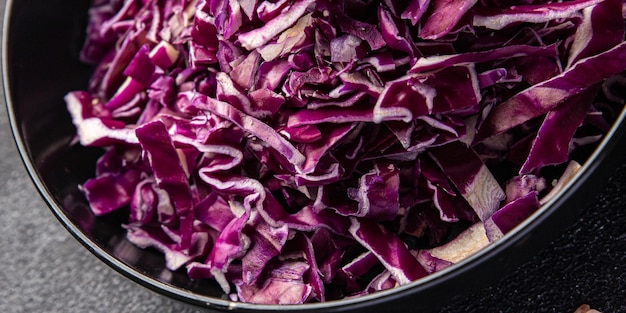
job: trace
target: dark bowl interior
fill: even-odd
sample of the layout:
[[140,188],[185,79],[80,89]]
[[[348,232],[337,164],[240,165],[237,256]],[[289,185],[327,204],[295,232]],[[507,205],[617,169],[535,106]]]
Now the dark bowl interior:
[[170,272],[166,269],[162,255],[154,250],[141,250],[126,241],[120,224],[126,219],[124,212],[102,217],[94,217],[77,186],[93,175],[95,159],[103,152],[99,149],[86,148],[71,144],[74,134],[74,128],[66,111],[63,97],[68,91],[85,88],[92,69],[78,61],[78,53],[83,41],[89,0],[7,1],[3,48],[3,70],[7,107],[15,140],[26,167],[40,193],[60,222],[91,252],[120,273],[144,286],[167,296],[210,309],[244,311],[273,310],[287,310],[325,312],[355,311],[386,312],[424,311],[434,309],[446,303],[450,296],[483,287],[506,274],[536,253],[573,221],[588,206],[589,192],[597,192],[620,156],[625,152],[623,139],[626,128],[623,111],[619,118],[618,124],[592,154],[576,179],[565,192],[501,240],[466,260],[446,270],[409,285],[365,297],[319,304],[292,306],[263,306],[229,302],[223,295],[220,288],[211,281],[191,281],[184,271]]

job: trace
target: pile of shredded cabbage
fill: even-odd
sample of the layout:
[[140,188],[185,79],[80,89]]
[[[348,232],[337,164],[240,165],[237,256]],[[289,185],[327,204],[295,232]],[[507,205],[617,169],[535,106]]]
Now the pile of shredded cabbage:
[[346,0],[93,0],[81,59],[95,66],[88,90],[70,92],[65,98],[81,145],[105,148],[93,177],[80,186],[96,216],[120,210],[128,211],[127,239],[139,247],[161,250],[171,271],[186,270],[191,279],[215,279],[231,299],[244,302],[290,304],[325,301],[367,294],[409,283],[458,262],[506,234],[553,197],[581,165],[571,157],[582,147],[592,146],[610,129],[616,110],[621,110],[623,99],[610,90],[611,84],[625,84],[620,74],[626,69],[623,0],[519,1],[481,0]]

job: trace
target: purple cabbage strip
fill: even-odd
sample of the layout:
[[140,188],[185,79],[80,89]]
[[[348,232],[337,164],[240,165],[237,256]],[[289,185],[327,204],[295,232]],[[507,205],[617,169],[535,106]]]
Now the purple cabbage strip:
[[491,216],[499,207],[501,201],[505,199],[505,194],[499,184],[485,165],[475,153],[461,142],[454,142],[447,145],[430,149],[428,154],[432,157],[448,178],[456,187],[461,195],[465,198],[481,220],[485,220]]
[[130,201],[130,215],[129,222],[138,222],[142,224],[147,224],[153,219],[158,207],[160,204],[158,192],[155,188],[156,187],[153,181],[146,179],[136,185],[136,190],[133,194],[133,197]]
[[[335,278],[339,270],[340,264],[345,253],[340,244],[336,242],[332,234],[326,228],[320,228],[314,232],[310,239],[311,243],[311,248],[315,255],[318,271],[319,279],[325,284],[330,284]],[[326,290],[324,290],[324,299],[326,296]]]
[[[241,232],[249,219],[249,214],[245,212],[241,216],[233,218],[218,236],[210,253],[204,263],[192,263],[187,266],[188,273],[192,279],[211,277],[215,278],[225,292],[228,293],[230,290],[229,282],[226,280],[225,275],[227,268],[234,259],[244,256],[250,244],[250,239]],[[196,271],[196,268],[206,267],[210,276],[204,276],[207,274],[203,271]]]
[[461,19],[478,1],[476,0],[431,0],[429,10],[426,12],[427,16],[423,26],[419,33],[419,37],[425,39],[439,39],[449,34]]
[[188,249],[190,244],[193,220],[193,200],[190,186],[188,182],[188,177],[183,168],[179,156],[163,123],[159,121],[155,121],[136,128],[135,132],[142,147],[146,153],[156,180],[157,185],[164,190],[167,191],[171,198],[180,224],[179,231],[181,234],[181,249]]
[[312,0],[296,0],[291,5],[284,13],[272,19],[263,26],[257,29],[238,35],[238,39],[243,47],[249,50],[251,50],[262,46],[293,24],[304,14],[309,6],[315,2]]
[[216,192],[211,192],[203,199],[197,203],[194,208],[195,214],[197,220],[218,231],[223,231],[231,220],[235,218],[234,214],[231,210],[230,206],[226,200]]
[[410,20],[412,25],[416,25],[417,23],[426,12],[430,3],[430,0],[410,0],[409,4],[405,10],[401,15],[402,18]]
[[544,191],[547,186],[544,179],[531,174],[525,175],[519,175],[514,177],[507,182],[505,187],[506,199],[505,203],[509,203],[517,199],[525,196],[532,192],[538,193]]
[[348,189],[348,197],[358,202],[358,212],[353,216],[359,216],[381,221],[392,220],[397,216],[400,208],[398,191],[400,182],[398,169],[392,164],[376,164],[373,171],[367,173],[360,178],[358,188],[352,189]]
[[154,72],[156,67],[149,55],[150,49],[148,45],[143,45],[139,50],[130,62],[124,71],[123,74],[136,80],[144,86],[148,86],[151,85]]
[[361,44],[362,40],[355,36],[349,34],[343,36],[332,39],[330,43],[331,57],[331,62],[350,62],[359,58],[363,53],[359,53],[359,48]]
[[570,48],[568,60],[567,64],[571,66],[576,63],[579,59],[593,55],[605,51],[618,44],[624,40],[624,19],[621,13],[623,2],[618,0],[606,0],[592,6],[586,8],[582,11],[583,15],[583,19],[577,30]]
[[390,289],[397,286],[398,284],[393,277],[390,271],[384,271],[372,279],[368,285],[365,289],[365,291],[370,293],[383,290]]
[[280,153],[292,164],[299,167],[305,160],[305,156],[300,152],[288,141],[269,126],[261,121],[238,110],[230,104],[211,98],[202,95],[192,99],[193,103],[197,108],[209,111],[231,121],[242,128],[247,130],[252,134],[260,138],[274,148]]
[[380,23],[381,34],[390,49],[398,50],[404,52],[412,58],[419,54],[415,45],[410,38],[410,34],[405,24],[397,22],[394,18],[391,13],[386,10],[381,6],[378,11],[378,16]]
[[525,45],[512,45],[491,50],[449,55],[441,55],[419,58],[416,63],[412,66],[410,72],[415,73],[425,72],[439,69],[459,64],[472,63],[479,63],[492,61],[496,60],[527,56],[537,56],[556,57],[558,52],[556,45],[538,46],[540,47]]
[[81,144],[85,146],[106,146],[116,142],[124,142],[134,144],[138,144],[137,138],[133,129],[125,127],[123,123],[115,120],[107,115],[98,116],[99,112],[96,111],[98,107],[92,105],[92,98],[87,92],[72,92],[65,96],[67,108],[72,117],[72,121],[77,130],[77,134]]
[[494,241],[510,231],[526,219],[540,207],[536,192],[530,192],[530,193],[511,202],[510,202],[501,208],[490,217],[488,221],[485,221],[486,236],[492,241]]
[[412,254],[401,240],[380,225],[370,220],[362,218],[351,218],[352,224],[350,228],[350,232],[357,241],[373,253],[391,274],[397,282],[401,285],[407,284],[417,279],[427,275],[426,271]]
[[195,257],[190,255],[184,251],[180,249],[179,245],[171,240],[161,229],[145,229],[136,224],[130,224],[124,227],[127,231],[127,239],[132,243],[141,248],[145,248],[152,247],[164,253],[167,268],[171,270],[176,270],[188,262]]
[[307,14],[298,19],[295,25],[286,30],[280,35],[275,43],[269,43],[264,46],[259,48],[258,50],[264,60],[269,61],[288,55],[293,51],[309,44],[309,38],[310,31],[313,25],[313,19],[310,14]]
[[429,74],[418,74],[408,75],[397,80],[387,83],[380,96],[374,108],[373,115],[373,121],[379,123],[383,121],[401,120],[406,123],[410,122],[420,117],[432,114],[459,111],[477,106],[481,97],[478,87],[478,78],[473,66],[454,66]]
[[476,142],[501,133],[511,128],[521,124],[533,118],[544,114],[560,105],[569,98],[614,75],[626,70],[626,43],[622,42],[608,51],[582,59],[558,76],[528,88],[495,107],[489,114],[488,118],[481,126],[475,140]]
[[255,283],[262,273],[264,268],[271,259],[280,254],[283,247],[288,237],[288,226],[284,225],[278,228],[274,228],[263,222],[257,222],[253,227],[252,233],[249,237],[254,244],[241,259],[242,263],[242,279],[245,284],[251,284]]
[[[568,160],[570,152],[570,143],[577,129],[581,125],[589,110],[593,99],[596,96],[598,88],[590,88],[590,89],[573,96],[565,101],[562,105],[547,113],[534,141],[533,142],[530,151],[526,160],[519,171],[522,175],[532,172],[532,170],[548,165],[554,165],[563,163]],[[553,131],[556,129],[560,130],[557,132]]]
[[359,277],[365,274],[371,270],[371,268],[375,266],[378,262],[376,255],[372,252],[368,251],[353,259],[353,261],[345,265],[341,269],[342,271],[354,277]]
[[128,170],[122,173],[106,173],[94,178],[87,180],[81,187],[81,189],[90,203],[93,212],[97,215],[103,215],[125,206],[130,203],[135,187],[139,181],[141,172],[134,170]]
[[429,273],[437,272],[450,266],[452,262],[437,258],[432,255],[426,250],[420,250],[417,254],[416,258]]
[[346,13],[342,11],[340,15],[339,12],[332,12],[337,14],[339,16],[336,17],[338,26],[340,30],[346,33],[357,37],[367,42],[369,46],[372,50],[377,50],[385,46],[385,42],[383,36],[377,26],[351,18],[351,17],[344,14]]
[[296,246],[298,250],[303,252],[305,261],[306,261],[310,267],[303,278],[311,287],[311,293],[310,297],[314,298],[319,301],[325,301],[325,288],[322,280],[321,275],[312,241],[313,240],[302,233],[298,233],[291,241],[291,244]]
[[574,0],[572,1],[558,2],[547,4],[539,4],[517,5],[502,9],[494,7],[479,7],[476,11],[473,20],[473,25],[498,30],[505,28],[511,24],[524,22],[531,23],[544,23],[559,19],[565,19],[577,14],[580,14],[579,11],[602,2],[602,0]]
[[305,302],[309,297],[312,291],[312,287],[308,284],[304,283],[302,277],[309,268],[305,262],[301,261],[285,261],[277,267],[270,271],[269,276],[262,285],[251,285],[237,284],[237,293],[240,300],[246,302],[262,304],[297,304]]

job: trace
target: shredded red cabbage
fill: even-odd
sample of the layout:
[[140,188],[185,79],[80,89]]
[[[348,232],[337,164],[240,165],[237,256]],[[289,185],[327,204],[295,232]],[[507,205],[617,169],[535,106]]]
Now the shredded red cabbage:
[[626,70],[623,5],[621,0],[518,1],[478,0],[345,1],[315,0],[93,0],[81,60],[95,66],[88,90],[70,92],[65,98],[81,145],[104,148],[93,177],[80,186],[96,216],[128,209],[127,239],[139,247],[161,250],[169,269],[187,271],[190,279],[214,279],[231,298],[246,302],[290,304],[325,301],[357,296],[403,285],[453,265],[514,229],[563,188],[584,160],[573,156],[602,139],[615,117],[607,107],[623,108],[623,98],[611,91],[611,81]]

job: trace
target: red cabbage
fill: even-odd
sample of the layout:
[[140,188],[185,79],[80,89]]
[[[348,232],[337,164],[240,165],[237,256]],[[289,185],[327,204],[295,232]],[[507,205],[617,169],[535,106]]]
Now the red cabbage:
[[532,23],[545,23],[551,21],[568,18],[574,15],[580,14],[580,11],[586,8],[602,2],[602,0],[573,0],[573,1],[549,3],[543,3],[523,5],[517,5],[506,8],[487,7],[477,7],[473,20],[473,25],[485,27],[498,30],[513,24],[525,22]]
[[499,207],[501,201],[505,199],[505,194],[497,181],[493,175],[473,150],[469,149],[462,143],[456,141],[443,146],[430,149],[429,153],[458,191],[467,201],[474,210],[478,216],[483,221],[492,216]]
[[[490,217],[485,223],[487,237],[492,241],[494,241],[510,231],[538,209],[540,207],[536,192],[533,191],[524,196],[523,196],[508,203]],[[489,225],[494,225],[491,227],[487,226]]]
[[94,66],[87,90],[70,92],[64,97],[77,132],[76,144],[104,149],[93,176],[80,186],[95,216],[127,211],[129,219],[122,226],[130,243],[162,252],[169,271],[185,271],[193,280],[214,279],[231,299],[263,304],[318,302],[358,296],[405,285],[457,263],[512,231],[566,187],[584,160],[583,154],[607,133],[625,99],[614,89],[622,87],[626,68],[623,5],[621,0],[580,0],[497,3],[470,0],[348,1],[278,0],[177,0],[157,1],[101,0],[92,2],[81,60]]
[[313,4],[314,0],[295,0],[288,8],[262,26],[254,30],[239,34],[238,36],[238,40],[243,48],[250,50],[261,47],[276,36],[280,35],[285,30],[296,22],[307,11],[307,7]]
[[350,228],[350,232],[357,241],[373,253],[391,274],[400,285],[407,284],[426,275],[426,271],[412,254],[403,242],[393,234],[372,220],[352,218],[352,225]]
[[434,0],[430,3],[429,8],[426,12],[426,20],[422,28],[419,32],[419,37],[426,39],[439,39],[449,34],[461,19],[478,1],[476,0],[452,0],[448,1]]
[[494,108],[490,113],[486,121],[481,125],[476,139],[479,140],[499,134],[514,127],[555,109],[570,98],[600,83],[606,79],[623,71],[626,67],[626,43],[622,42],[608,51],[582,59],[557,76],[537,84],[522,91]]

